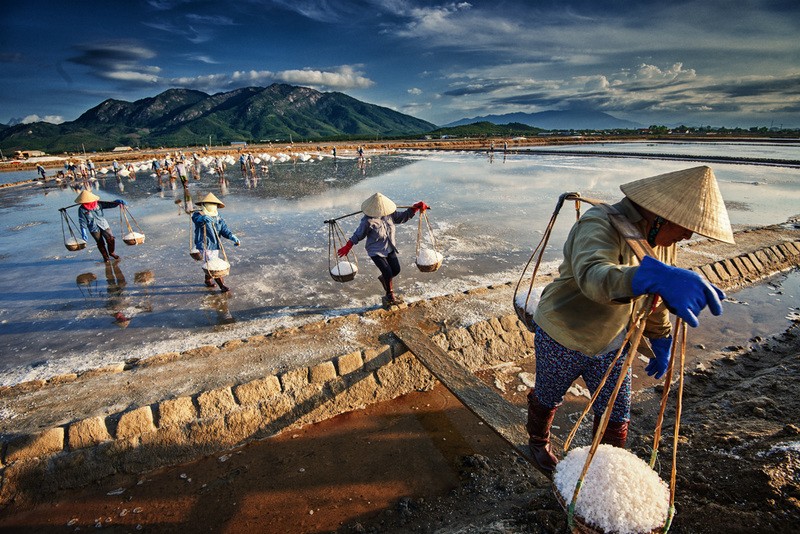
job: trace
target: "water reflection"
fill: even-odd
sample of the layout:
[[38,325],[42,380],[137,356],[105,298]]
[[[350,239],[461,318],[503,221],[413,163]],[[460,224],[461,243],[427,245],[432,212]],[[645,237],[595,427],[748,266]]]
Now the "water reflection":
[[[6,287],[14,290],[0,293],[0,310],[4,347],[15,355],[14,360],[0,359],[0,374],[15,372],[10,368],[40,359],[45,346],[63,347],[48,356],[53,361],[80,353],[88,366],[93,358],[118,358],[133,350],[180,350],[193,342],[193,336],[209,336],[220,330],[231,336],[296,324],[296,322],[378,307],[379,284],[368,268],[347,285],[332,281],[328,273],[326,220],[358,210],[362,200],[379,191],[403,206],[422,199],[432,207],[428,215],[445,262],[437,272],[423,273],[414,268],[416,232],[398,231],[403,291],[408,301],[456,292],[474,287],[516,281],[549,218],[558,195],[570,189],[605,201],[620,198],[619,183],[695,165],[691,163],[503,153],[503,164],[485,151],[454,153],[410,152],[387,156],[369,153],[362,159],[344,154],[313,161],[269,162],[261,174],[244,178],[236,167],[230,170],[205,169],[185,186],[193,199],[212,191],[227,203],[222,216],[242,241],[241,247],[227,249],[235,278],[235,298],[209,295],[198,281],[199,267],[186,256],[191,226],[182,206],[184,195],[156,177],[126,182],[124,194],[118,191],[116,180],[80,181],[57,187],[35,185],[0,189],[0,218],[5,226],[4,248],[0,261]],[[102,196],[124,198],[147,233],[146,244],[128,248],[122,261],[102,273],[90,251],[65,251],[57,209],[71,203],[82,187],[93,188]],[[795,169],[759,168],[745,165],[713,165],[734,226],[777,223],[795,214],[800,203],[800,183]],[[134,320],[138,343],[130,343],[130,329],[87,348],[82,334],[108,328],[108,313]],[[554,268],[573,219],[565,214],[554,229],[543,269]],[[64,299],[71,284],[77,284],[88,310],[78,313]],[[372,265],[361,247],[359,265]],[[106,275],[106,284],[97,295],[97,278]],[[50,313],[47,324],[38,319],[44,308]],[[125,273],[134,273],[134,284],[125,285]],[[115,234],[119,227],[110,219]]]

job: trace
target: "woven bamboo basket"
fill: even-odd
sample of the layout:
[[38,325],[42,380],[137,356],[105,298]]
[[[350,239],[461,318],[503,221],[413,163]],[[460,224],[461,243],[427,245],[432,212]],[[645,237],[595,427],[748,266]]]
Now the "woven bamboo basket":
[[65,247],[70,251],[76,251],[85,249],[86,245],[85,241],[80,240],[74,243],[65,243]]
[[333,280],[341,283],[352,281],[355,277],[358,271],[357,264],[351,263],[352,269],[353,267],[353,272],[344,274],[335,274],[334,271],[337,271],[338,264],[330,269],[330,274]]
[[123,242],[127,245],[133,246],[142,244],[145,242],[145,238],[144,234],[137,235],[134,233],[133,237],[128,237],[129,233],[123,238]]
[[424,272],[434,272],[438,270],[441,266],[442,264],[442,260],[439,260],[439,261],[433,264],[427,265],[422,265],[417,263],[416,265],[419,271]]
[[206,268],[207,264],[205,262],[203,269],[204,272],[213,278],[220,278],[229,275],[230,271],[230,263],[226,268],[220,269],[216,269],[210,270]]
[[528,330],[532,333],[534,332],[534,326],[533,315],[520,306],[514,301],[514,308],[517,316],[521,322],[525,325]]

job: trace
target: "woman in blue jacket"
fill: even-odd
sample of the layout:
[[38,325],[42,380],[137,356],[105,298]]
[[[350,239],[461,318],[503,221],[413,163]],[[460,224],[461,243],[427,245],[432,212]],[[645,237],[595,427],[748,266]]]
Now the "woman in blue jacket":
[[[235,246],[241,245],[239,239],[232,233],[223,219],[218,214],[218,210],[226,206],[213,193],[209,193],[199,202],[199,209],[192,214],[192,220],[194,224],[194,243],[196,249],[203,252],[204,256],[203,261],[207,262],[212,259],[219,257],[220,245],[218,235],[233,241]],[[210,274],[205,273],[205,286],[214,287],[214,279],[223,293],[231,289],[224,284],[224,277],[213,279]]]
[[399,212],[395,203],[380,193],[376,193],[362,203],[361,209],[364,214],[358,227],[346,244],[337,251],[339,257],[345,256],[355,244],[366,238],[366,251],[382,274],[378,278],[386,293],[385,301],[389,306],[403,302],[395,294],[393,290],[393,278],[399,274],[400,269],[395,238],[395,225],[404,223],[411,219],[418,210],[429,208],[422,200],[404,211]]
[[109,224],[104,215],[103,209],[126,205],[125,200],[117,199],[111,202],[107,201],[101,201],[98,196],[87,190],[83,190],[75,200],[75,203],[80,204],[77,212],[83,240],[88,242],[88,233],[94,238],[104,261],[108,263],[111,258],[119,260],[119,256],[115,253],[115,240]]

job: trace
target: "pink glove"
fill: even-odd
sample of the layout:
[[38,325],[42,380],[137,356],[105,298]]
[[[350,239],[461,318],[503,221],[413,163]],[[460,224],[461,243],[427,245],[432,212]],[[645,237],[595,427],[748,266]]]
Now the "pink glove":
[[419,210],[420,210],[424,211],[430,209],[430,206],[429,206],[423,202],[425,201],[420,201],[412,205],[412,210],[413,208],[415,212]]
[[348,240],[348,242],[342,247],[337,251],[338,256],[341,257],[346,256],[350,251],[353,246],[352,242]]

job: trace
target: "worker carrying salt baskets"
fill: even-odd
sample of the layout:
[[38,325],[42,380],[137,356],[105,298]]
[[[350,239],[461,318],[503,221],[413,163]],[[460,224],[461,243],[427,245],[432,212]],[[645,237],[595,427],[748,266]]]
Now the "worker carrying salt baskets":
[[208,287],[214,287],[214,280],[224,294],[231,289],[224,284],[224,277],[228,274],[230,266],[225,258],[220,257],[220,249],[224,250],[219,238],[224,237],[234,242],[235,247],[240,245],[240,240],[234,235],[217,211],[225,207],[224,203],[217,198],[213,193],[209,193],[198,203],[198,210],[192,213],[192,219],[194,226],[194,247],[203,253],[202,259],[205,276],[204,284]]
[[[714,316],[722,313],[723,292],[692,271],[674,267],[677,243],[697,234],[727,243],[734,243],[727,212],[712,169],[704,165],[633,181],[619,186],[626,197],[612,206],[640,231],[652,248],[655,257],[647,256],[640,262],[627,242],[612,225],[605,211],[597,207],[587,210],[571,229],[563,248],[564,258],[557,278],[545,287],[533,315],[536,361],[536,385],[528,394],[528,421],[529,444],[536,466],[550,477],[558,462],[550,446],[550,430],[555,413],[571,383],[581,376],[594,395],[608,368],[612,370],[592,407],[595,432],[622,371],[625,357],[615,358],[620,349],[627,353],[626,332],[629,320],[645,303],[644,294],[660,295],[659,305],[647,316],[643,335],[648,338],[654,355],[646,367],[647,374],[660,380],[670,361],[671,333],[670,310],[691,327],[697,326],[699,313],[707,307]],[[631,389],[631,371],[628,367],[610,413],[609,422],[600,442],[625,448],[630,417]]]
[[115,252],[115,239],[103,210],[110,208],[127,205],[123,199],[117,199],[113,201],[103,201],[96,195],[88,190],[82,190],[74,202],[81,205],[78,209],[78,219],[83,240],[88,242],[88,233],[94,238],[104,262],[109,263],[111,258],[116,259],[120,258]]
[[381,273],[378,278],[385,292],[384,303],[389,306],[398,304],[403,301],[394,291],[393,280],[400,272],[400,265],[397,255],[398,251],[395,239],[395,225],[404,223],[411,219],[417,211],[429,209],[428,205],[421,201],[417,202],[404,211],[398,211],[395,203],[387,197],[378,192],[366,199],[361,206],[361,210],[364,214],[358,227],[345,245],[337,251],[339,257],[346,256],[352,247],[360,241],[366,239],[366,251]]

